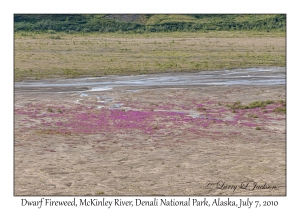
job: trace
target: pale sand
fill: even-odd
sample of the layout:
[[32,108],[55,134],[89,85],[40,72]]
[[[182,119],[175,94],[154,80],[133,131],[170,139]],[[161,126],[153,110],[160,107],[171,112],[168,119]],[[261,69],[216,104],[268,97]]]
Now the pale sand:
[[[266,121],[261,131],[251,127],[225,126],[221,127],[211,126],[203,130],[205,136],[196,135],[186,130],[173,130],[172,134],[149,137],[141,132],[133,130],[122,135],[104,131],[94,134],[66,134],[56,133],[48,134],[44,132],[45,128],[38,126],[40,122],[20,114],[15,114],[14,181],[14,195],[187,195],[286,195],[286,127],[285,114],[270,113],[274,117],[280,117],[281,120]],[[49,104],[58,105],[63,105],[71,110],[78,103],[98,111],[96,104],[107,107],[119,102],[138,103],[144,109],[156,111],[155,104],[161,104],[168,100],[173,104],[188,106],[191,100],[220,102],[222,105],[239,101],[246,104],[258,100],[285,100],[285,86],[280,86],[213,86],[173,88],[163,88],[143,89],[135,92],[115,89],[92,93],[91,97],[80,97],[80,93],[35,93],[18,90],[15,93],[15,108],[20,109],[28,108],[28,103],[43,105]],[[276,186],[276,189],[257,189],[253,190],[235,189],[218,189],[214,187],[207,187],[208,182],[216,183],[220,181],[228,185],[239,185],[245,181]],[[98,102],[96,96],[104,96],[114,99],[102,104]],[[24,126],[30,126],[36,124],[37,128],[24,130]],[[209,135],[217,131],[221,133],[214,137]],[[227,112],[228,118],[232,117],[234,113]],[[166,99],[175,95],[177,100]],[[252,119],[261,123],[262,118]],[[188,128],[188,124],[182,124],[183,128]],[[212,104],[212,109],[218,105]]]

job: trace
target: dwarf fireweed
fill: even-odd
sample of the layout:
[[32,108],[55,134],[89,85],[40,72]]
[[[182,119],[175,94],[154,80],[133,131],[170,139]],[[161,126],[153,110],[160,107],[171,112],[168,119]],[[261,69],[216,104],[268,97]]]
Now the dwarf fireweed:
[[[127,101],[119,102],[132,109],[127,110],[119,109],[112,109],[108,107],[97,108],[97,104],[92,104],[86,105],[82,104],[62,105],[49,104],[31,103],[21,107],[15,108],[15,115],[23,116],[22,120],[24,132],[30,128],[39,128],[39,130],[50,130],[56,133],[91,134],[96,134],[108,132],[117,134],[137,132],[141,134],[157,136],[164,135],[174,135],[190,133],[199,136],[210,136],[208,128],[219,128],[229,126],[254,128],[259,126],[262,127],[267,123],[276,120],[284,120],[285,116],[276,113],[272,110],[282,107],[282,103],[275,103],[269,104],[264,107],[259,107],[251,109],[236,109],[234,114],[229,106],[220,106],[220,102],[212,101],[207,101],[199,103],[194,102],[187,106],[179,106],[175,103],[167,102],[169,103],[154,105],[141,102],[133,104]],[[222,134],[215,131],[216,136],[221,136]],[[258,116],[254,118],[248,116]]]

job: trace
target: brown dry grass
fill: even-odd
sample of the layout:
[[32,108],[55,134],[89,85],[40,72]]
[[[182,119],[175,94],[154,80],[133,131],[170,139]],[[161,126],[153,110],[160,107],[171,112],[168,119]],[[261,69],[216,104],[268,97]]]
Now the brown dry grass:
[[27,79],[36,79],[62,77],[99,76],[115,74],[117,75],[140,74],[167,72],[196,71],[218,69],[226,69],[265,66],[285,66],[286,57],[285,54],[285,33],[225,32],[211,32],[207,33],[166,33],[135,35],[113,34],[67,34],[63,33],[55,34],[15,33],[15,81]]

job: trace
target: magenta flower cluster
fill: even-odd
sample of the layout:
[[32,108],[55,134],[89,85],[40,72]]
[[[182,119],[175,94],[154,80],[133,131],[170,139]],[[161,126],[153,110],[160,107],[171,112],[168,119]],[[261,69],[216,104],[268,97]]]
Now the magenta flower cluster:
[[[182,133],[191,133],[200,136],[210,136],[209,128],[221,128],[225,126],[248,127],[264,126],[268,122],[276,120],[285,120],[285,115],[274,115],[272,110],[282,105],[278,103],[271,104],[264,108],[246,109],[235,110],[235,113],[228,107],[218,105],[215,101],[198,102],[194,101],[190,106],[168,103],[155,105],[153,110],[153,105],[147,105],[140,103],[130,104],[125,101],[123,106],[134,108],[133,110],[128,110],[103,108],[99,109],[95,106],[79,105],[61,106],[63,105],[32,103],[20,108],[15,108],[15,115],[22,115],[23,128],[25,132],[28,128],[40,130],[53,130],[57,133],[94,134],[106,132],[117,133],[127,133],[136,132],[146,135],[176,135]],[[222,135],[222,133],[214,132],[215,136]],[[254,115],[258,117],[248,117]]]

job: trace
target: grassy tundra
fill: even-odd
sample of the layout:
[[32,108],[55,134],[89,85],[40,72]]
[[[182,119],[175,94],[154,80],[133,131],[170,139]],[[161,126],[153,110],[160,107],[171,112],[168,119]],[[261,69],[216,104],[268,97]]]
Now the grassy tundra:
[[170,72],[184,72],[208,70],[254,67],[271,66],[286,66],[286,61],[285,50],[286,36],[285,32],[225,31],[197,32],[148,33],[141,34],[99,33],[79,33],[71,34],[60,32],[53,32],[49,33],[39,32],[26,32],[15,32],[15,41],[14,45],[15,49],[15,81],[19,81],[27,79],[32,79],[55,78],[60,77],[67,78],[89,76],[122,75],[144,74]]

